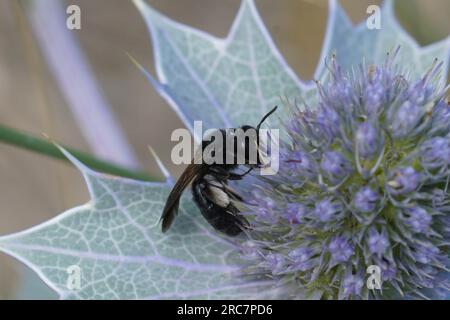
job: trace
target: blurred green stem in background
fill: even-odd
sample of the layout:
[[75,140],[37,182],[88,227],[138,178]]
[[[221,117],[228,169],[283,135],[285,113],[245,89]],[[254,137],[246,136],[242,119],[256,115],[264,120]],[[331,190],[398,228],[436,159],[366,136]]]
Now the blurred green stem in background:
[[[0,124],[0,141],[11,145],[25,149],[51,157],[69,162],[69,161],[54,143],[48,141]],[[161,180],[152,176],[145,172],[130,170],[120,166],[97,158],[87,153],[63,146],[66,150],[83,163],[90,168],[101,172],[121,177],[145,181],[156,181]]]

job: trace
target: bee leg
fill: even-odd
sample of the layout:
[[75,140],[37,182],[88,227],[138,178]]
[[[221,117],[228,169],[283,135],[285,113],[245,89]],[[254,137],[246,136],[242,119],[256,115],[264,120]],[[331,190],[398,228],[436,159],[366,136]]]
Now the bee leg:
[[208,194],[207,190],[209,186],[203,178],[194,182],[192,186],[192,191],[194,200],[203,216],[213,228],[230,236],[235,236],[241,233],[244,228],[248,228],[249,223],[244,217],[239,214],[239,210],[231,203],[226,206],[222,206],[217,203],[217,199]]
[[[245,175],[249,174],[253,169],[252,167],[247,170],[247,171],[242,174],[232,173],[230,173],[230,177],[229,175],[228,179],[233,180],[238,180],[242,179]],[[240,177],[239,178],[239,179],[236,178]]]
[[242,176],[238,174],[232,173],[229,170],[218,167],[213,168],[209,169],[214,172],[214,175],[218,178],[222,180],[241,180],[242,178]]
[[223,169],[224,168],[218,167],[212,167],[211,166],[210,171],[214,172],[215,175],[221,178],[222,178],[226,179],[228,176],[228,171]]
[[225,169],[219,168],[211,168],[211,169],[217,177],[222,179],[225,180],[242,180],[242,178],[253,170],[253,168],[249,168],[247,171],[242,174],[234,173],[229,171]]
[[227,178],[229,180],[242,180],[242,178],[253,170],[253,168],[249,168],[249,170],[248,170],[242,174],[235,173],[229,172]]

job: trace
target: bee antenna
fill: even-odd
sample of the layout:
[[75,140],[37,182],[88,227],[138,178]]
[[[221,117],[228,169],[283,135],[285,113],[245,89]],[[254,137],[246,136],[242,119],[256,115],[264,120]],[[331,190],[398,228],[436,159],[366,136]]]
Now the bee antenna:
[[264,116],[258,125],[257,124],[256,130],[259,131],[260,127],[265,120],[273,113],[277,110],[278,106],[276,106]]

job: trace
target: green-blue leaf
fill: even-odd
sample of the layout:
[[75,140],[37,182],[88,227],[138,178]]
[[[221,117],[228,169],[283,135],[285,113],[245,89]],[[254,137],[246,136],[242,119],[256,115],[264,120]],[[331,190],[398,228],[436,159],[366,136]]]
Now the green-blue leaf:
[[[206,224],[189,198],[182,201],[179,216],[170,232],[162,234],[160,230],[159,217],[169,190],[168,185],[161,183],[145,183],[107,176],[90,170],[69,154],[63,151],[84,175],[92,200],[85,205],[71,209],[51,220],[28,230],[0,238],[0,249],[22,261],[32,269],[53,289],[63,298],[72,299],[151,299],[174,298],[247,298],[264,296],[257,293],[271,294],[267,290],[268,282],[246,281],[238,275],[240,267],[238,255],[232,243],[216,234]],[[76,266],[80,271],[80,287],[73,286],[70,266]]]
[[[192,128],[193,120],[202,120],[205,129],[214,128],[234,127],[244,124],[256,124],[263,114],[280,102],[280,95],[292,98],[298,97],[307,85],[300,82],[296,76],[283,59],[271,39],[255,8],[253,1],[244,0],[228,35],[225,39],[220,39],[169,19],[153,9],[142,0],[134,0],[148,25],[152,36],[156,67],[160,83],[156,85],[158,90],[175,109],[188,128]],[[281,116],[284,112],[278,112]]]
[[[392,52],[400,46],[398,61],[406,70],[410,71],[412,76],[418,77],[424,74],[430,67],[435,59],[444,62],[443,68],[442,81],[446,81],[446,76],[448,68],[448,62],[450,55],[450,37],[422,48],[402,27],[395,16],[394,7],[395,1],[389,0],[384,1],[380,14],[380,29],[369,29],[365,20],[354,26],[337,0],[330,0],[329,19],[323,49],[323,58],[335,53],[340,64],[345,70],[364,62],[368,65],[383,63],[388,52]],[[325,65],[322,60],[317,68],[316,77],[321,78],[326,70]]]

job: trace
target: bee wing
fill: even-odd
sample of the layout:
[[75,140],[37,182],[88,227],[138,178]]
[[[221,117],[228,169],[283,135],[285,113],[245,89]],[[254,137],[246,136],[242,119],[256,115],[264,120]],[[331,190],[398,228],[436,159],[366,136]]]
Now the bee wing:
[[183,192],[196,176],[200,173],[201,169],[201,165],[195,164],[190,164],[185,170],[180,177],[171,191],[166,202],[163,212],[161,216],[162,226],[162,232],[166,232],[170,227],[174,220],[178,212],[179,205],[181,196]]

